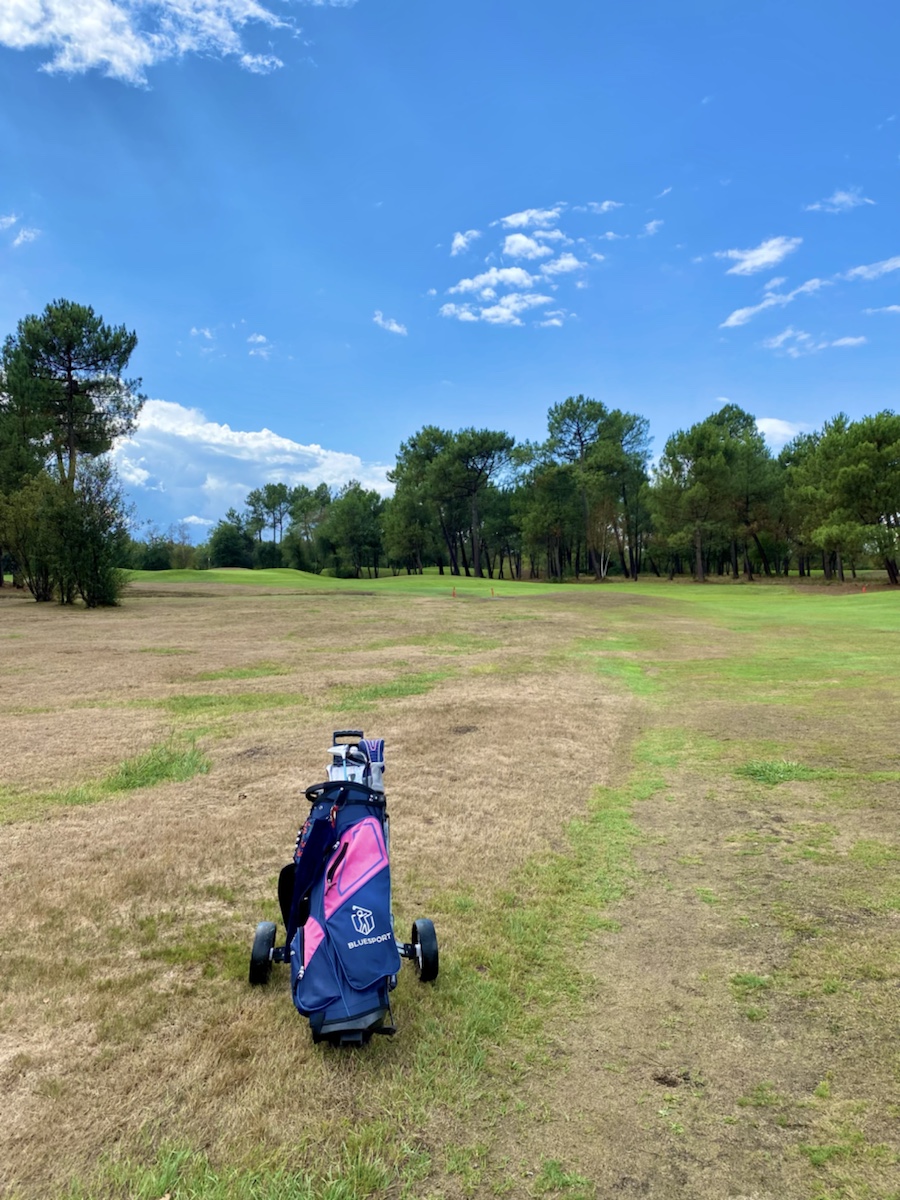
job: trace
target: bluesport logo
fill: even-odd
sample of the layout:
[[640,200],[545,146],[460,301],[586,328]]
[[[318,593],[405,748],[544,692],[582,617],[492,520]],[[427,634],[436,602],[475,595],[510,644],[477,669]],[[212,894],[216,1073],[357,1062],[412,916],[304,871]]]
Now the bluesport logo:
[[369,936],[375,927],[375,921],[372,911],[362,907],[354,905],[351,916],[352,923],[357,933],[364,937]]

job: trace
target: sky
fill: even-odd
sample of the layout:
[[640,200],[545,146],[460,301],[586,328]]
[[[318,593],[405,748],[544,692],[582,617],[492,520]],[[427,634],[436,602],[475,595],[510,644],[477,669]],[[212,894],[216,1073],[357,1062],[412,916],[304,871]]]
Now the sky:
[[86,305],[140,338],[130,366],[148,397],[135,435],[115,448],[115,459],[141,531],[186,522],[196,541],[252,488],[269,481],[339,486],[353,477],[383,492],[400,444],[425,424],[502,428],[521,440],[543,440],[549,406],[579,392],[649,418],[656,456],[669,436],[731,401],[754,414],[773,448],[843,411],[854,417],[896,406],[900,320],[900,77],[896,69],[900,8],[883,0],[634,0],[617,6],[592,0],[306,0],[3,0],[0,4],[0,337],[60,296]]

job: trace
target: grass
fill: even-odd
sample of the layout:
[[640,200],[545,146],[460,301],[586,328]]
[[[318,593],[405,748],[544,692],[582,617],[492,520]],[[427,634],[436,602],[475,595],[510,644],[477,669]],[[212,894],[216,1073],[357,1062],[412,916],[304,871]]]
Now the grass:
[[[130,830],[101,804],[82,835],[54,820],[6,832],[0,1014],[22,1051],[0,1102],[0,1156],[4,1112],[73,1133],[55,1160],[37,1135],[9,1147],[26,1196],[189,1198],[520,1196],[592,1196],[638,1184],[651,1195],[677,1187],[701,1199],[769,1191],[790,1200],[886,1200],[897,1161],[894,1032],[900,1019],[896,791],[900,760],[891,731],[897,688],[888,648],[900,629],[895,596],[792,589],[651,584],[551,589],[435,577],[347,581],[258,572],[250,582],[272,593],[232,599],[211,573],[193,574],[180,586],[220,597],[132,599],[112,617],[120,640],[133,612],[145,680],[117,694],[143,718],[217,731],[215,777],[194,783],[189,806],[169,790],[130,808]],[[313,1050],[280,975],[264,995],[244,987],[248,936],[256,919],[274,916],[280,840],[297,820],[300,767],[319,752],[329,710],[389,736],[398,927],[420,914],[436,918],[443,966],[436,988],[420,988],[406,968],[393,999],[401,1034],[346,1057]],[[197,678],[233,682],[276,666],[293,631],[303,640],[305,691],[172,694],[166,645],[196,655]],[[80,690],[49,674],[5,718],[13,739],[83,702]],[[133,758],[87,787],[88,804],[170,776]],[[258,661],[237,666],[214,651],[252,619]],[[58,864],[56,895],[35,910],[22,899],[51,853]],[[353,662],[335,665],[330,654],[352,626]],[[429,656],[447,654],[456,670],[420,670]],[[63,776],[53,794],[79,803]],[[516,672],[485,670],[515,657]],[[46,661],[60,663],[58,630]],[[408,657],[386,669],[385,650]]]
[[184,745],[171,739],[154,746],[142,754],[122,761],[112,772],[98,779],[71,787],[42,793],[18,793],[10,790],[0,791],[0,824],[31,818],[53,808],[92,805],[128,792],[171,782],[185,782],[209,770],[210,760],[193,744]]

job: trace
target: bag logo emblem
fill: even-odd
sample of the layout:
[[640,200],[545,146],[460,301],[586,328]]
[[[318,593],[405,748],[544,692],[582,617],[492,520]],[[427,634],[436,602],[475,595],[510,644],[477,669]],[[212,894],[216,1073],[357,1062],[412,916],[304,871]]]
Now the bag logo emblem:
[[375,921],[372,911],[355,905],[354,904],[351,916],[352,923],[357,933],[363,936],[367,936],[372,932],[375,927]]

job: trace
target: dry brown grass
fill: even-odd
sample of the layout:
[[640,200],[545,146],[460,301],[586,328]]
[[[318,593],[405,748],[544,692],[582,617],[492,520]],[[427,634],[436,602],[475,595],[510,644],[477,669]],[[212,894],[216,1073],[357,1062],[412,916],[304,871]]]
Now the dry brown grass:
[[[136,593],[122,610],[81,615],[7,601],[1,631],[16,685],[0,701],[4,781],[42,792],[106,774],[121,760],[173,735],[195,737],[213,762],[209,775],[73,809],[44,803],[37,819],[0,826],[0,1188],[48,1196],[75,1172],[89,1175],[101,1151],[148,1159],[166,1139],[206,1152],[213,1163],[304,1165],[380,1118],[431,1163],[421,1181],[387,1193],[451,1198],[481,1195],[773,1200],[897,1200],[900,941],[900,824],[895,798],[898,756],[891,726],[897,687],[886,671],[860,674],[856,656],[878,658],[881,634],[836,646],[833,627],[739,625],[660,590],[562,589],[550,595],[482,602],[388,592],[298,595],[176,586]],[[354,725],[387,737],[396,907],[400,930],[416,915],[436,916],[447,986],[422,990],[404,973],[395,999],[399,1036],[347,1057],[314,1049],[281,976],[266,993],[250,992],[243,981],[252,924],[274,911],[275,877],[305,810],[301,788],[320,777],[331,728]],[[566,847],[564,829],[599,783],[624,791],[641,827],[638,885],[610,914],[619,925],[571,946],[571,971],[588,979],[583,1001],[561,1000],[535,1053],[505,1032],[463,1094],[439,1092],[425,1034],[456,1018],[448,1000],[469,939],[468,907],[502,891],[526,859]],[[767,787],[735,773],[747,760],[784,758],[822,769],[822,778]],[[421,695],[357,695],[361,708],[346,708],[348,691],[397,682],[424,679]],[[784,670],[793,654],[834,668]],[[188,698],[230,698],[230,709]]]
[[[133,597],[119,610],[86,614],[22,604],[4,620],[18,685],[3,701],[3,777],[20,787],[50,789],[108,772],[119,760],[192,725],[214,764],[208,775],[79,808],[45,807],[39,819],[0,827],[2,945],[6,966],[0,994],[0,1178],[34,1196],[91,1167],[102,1151],[141,1152],[145,1139],[180,1138],[222,1160],[266,1152],[282,1162],[299,1140],[325,1137],[339,1115],[398,1104],[399,1071],[415,1071],[414,1046],[401,1031],[434,998],[404,981],[397,996],[399,1038],[345,1062],[315,1050],[280,978],[276,995],[251,993],[243,982],[249,935],[274,898],[274,879],[306,811],[301,788],[321,777],[332,727],[357,726],[387,737],[396,905],[401,929],[439,894],[488,893],[582,810],[593,785],[608,781],[630,706],[564,657],[586,619],[599,629],[603,614],[526,601],[483,603],[407,598],[221,594]],[[304,698],[297,707],[179,716],[154,705],[176,697],[262,695],[275,691]],[[372,711],[328,711],[347,689],[432,671],[449,672],[425,694],[381,701]],[[250,669],[261,663],[278,665],[280,676],[198,681],[198,675]],[[466,915],[450,913],[438,920],[448,962]],[[537,620],[500,620],[513,611]]]

